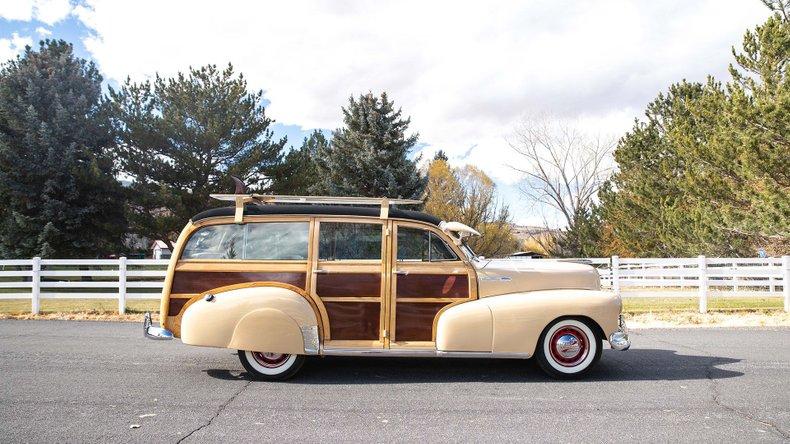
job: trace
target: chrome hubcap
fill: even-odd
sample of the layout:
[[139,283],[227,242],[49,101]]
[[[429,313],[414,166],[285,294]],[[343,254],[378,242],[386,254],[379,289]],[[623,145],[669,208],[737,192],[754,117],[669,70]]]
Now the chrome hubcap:
[[557,339],[555,346],[559,354],[564,358],[569,359],[574,357],[578,355],[581,349],[581,346],[577,337],[571,334],[565,334]]
[[262,366],[268,368],[276,368],[281,366],[287,361],[290,356],[289,354],[285,354],[264,352],[253,352],[252,355],[256,362]]
[[566,367],[573,367],[580,364],[587,358],[589,351],[589,345],[590,341],[584,331],[573,325],[567,325],[561,327],[555,331],[550,339],[549,346],[552,358],[559,364]]

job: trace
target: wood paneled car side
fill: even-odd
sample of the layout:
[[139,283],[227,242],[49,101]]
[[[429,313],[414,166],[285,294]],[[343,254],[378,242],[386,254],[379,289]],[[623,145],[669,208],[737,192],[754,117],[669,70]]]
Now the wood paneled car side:
[[[389,209],[389,200],[381,200],[381,210],[359,207],[292,205],[244,206],[252,197],[238,196],[236,208],[208,210],[188,223],[176,243],[164,286],[161,308],[162,329],[153,329],[146,320],[146,335],[164,338],[180,337],[184,344],[238,349],[241,362],[252,375],[265,379],[283,379],[295,373],[307,355],[416,356],[450,356],[524,358],[535,356],[549,374],[559,377],[579,376],[600,359],[603,341],[608,339],[613,348],[627,349],[630,345],[621,314],[620,297],[601,290],[596,271],[587,266],[551,261],[518,262],[489,260],[478,257],[464,244],[463,237],[477,232],[459,222],[446,223],[423,213]],[[334,198],[315,198],[322,204]]]

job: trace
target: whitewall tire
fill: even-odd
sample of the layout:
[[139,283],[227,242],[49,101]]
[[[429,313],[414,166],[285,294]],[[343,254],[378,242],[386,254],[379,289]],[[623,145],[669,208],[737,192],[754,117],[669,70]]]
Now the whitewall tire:
[[536,348],[536,359],[541,368],[550,376],[561,379],[577,378],[587,372],[600,358],[602,350],[602,339],[596,328],[579,319],[570,318],[556,320],[545,329],[541,336]]
[[276,353],[247,351],[239,350],[238,354],[241,362],[244,367],[253,378],[259,380],[284,380],[290,378],[299,371],[305,360],[305,356],[301,355]]

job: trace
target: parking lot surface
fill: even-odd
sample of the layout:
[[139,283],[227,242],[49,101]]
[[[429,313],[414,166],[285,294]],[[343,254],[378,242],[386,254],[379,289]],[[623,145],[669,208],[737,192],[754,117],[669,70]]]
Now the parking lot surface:
[[559,382],[546,378],[531,361],[430,358],[311,358],[296,378],[281,384],[249,381],[233,350],[188,347],[177,341],[145,341],[140,325],[122,323],[0,320],[0,442],[105,442],[330,441],[356,442],[529,441],[572,442],[633,441],[665,441],[790,442],[790,328],[633,330],[633,348],[625,353],[605,349],[601,363],[583,381]]

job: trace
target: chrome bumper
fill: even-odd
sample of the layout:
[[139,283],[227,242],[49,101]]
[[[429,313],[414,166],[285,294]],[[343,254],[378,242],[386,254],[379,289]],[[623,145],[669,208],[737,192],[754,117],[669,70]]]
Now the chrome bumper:
[[165,328],[152,326],[152,322],[150,313],[146,312],[144,316],[144,321],[143,326],[144,332],[144,336],[149,339],[160,340],[168,340],[173,339],[173,333]]
[[621,314],[619,317],[619,326],[618,330],[611,334],[609,338],[609,342],[612,349],[624,351],[629,349],[631,344],[629,337],[627,328],[625,323],[624,316]]

